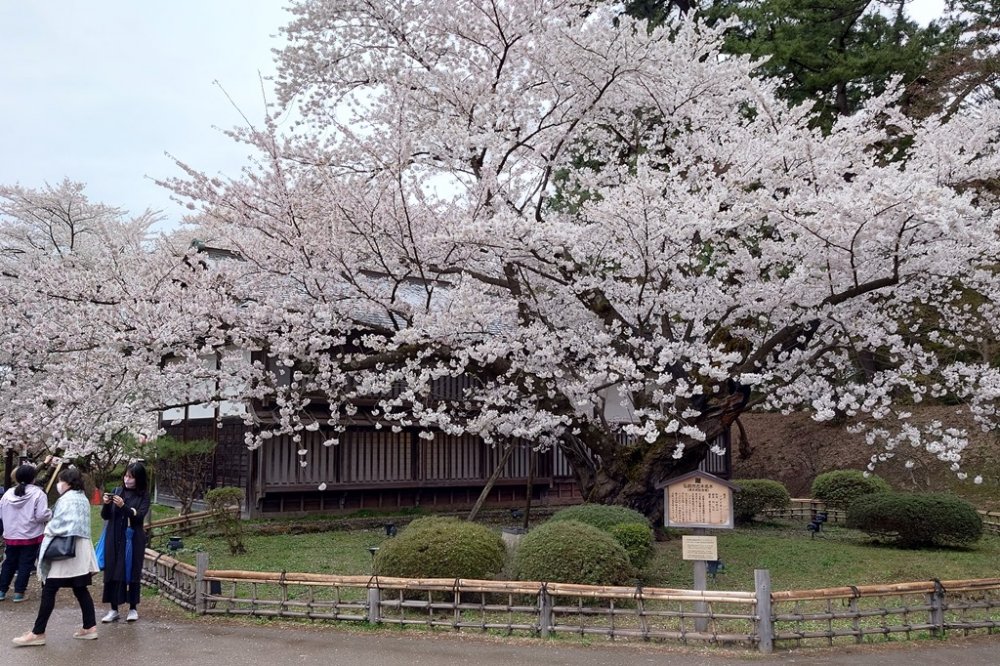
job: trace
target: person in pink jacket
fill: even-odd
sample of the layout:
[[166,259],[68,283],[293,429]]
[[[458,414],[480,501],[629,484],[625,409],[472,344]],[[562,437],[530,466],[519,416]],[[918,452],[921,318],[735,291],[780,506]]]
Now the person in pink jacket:
[[3,536],[6,548],[4,561],[0,569],[0,601],[5,601],[12,579],[14,583],[13,602],[20,602],[24,600],[30,574],[34,567],[44,535],[45,524],[50,520],[52,513],[48,507],[47,496],[40,487],[33,485],[36,475],[35,465],[21,464],[14,472],[16,486],[6,491],[0,499],[0,520],[3,526]]

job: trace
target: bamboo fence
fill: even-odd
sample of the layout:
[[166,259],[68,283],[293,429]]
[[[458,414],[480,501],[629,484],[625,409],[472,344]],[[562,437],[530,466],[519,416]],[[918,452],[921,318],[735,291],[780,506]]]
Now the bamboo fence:
[[195,568],[152,550],[145,551],[144,583],[158,588],[165,597],[198,614],[296,618],[435,628],[456,631],[484,631],[545,637],[559,634],[598,635],[611,640],[664,640],[691,643],[734,644],[770,652],[774,645],[793,648],[818,644],[832,645],[845,641],[859,643],[893,635],[909,638],[982,630],[992,633],[1000,628],[1000,579],[936,581],[771,592],[768,572],[759,570],[754,592],[578,585],[557,583],[454,579],[421,579],[208,569],[208,555],[200,552]]
[[[808,498],[792,498],[788,507],[781,509],[766,510],[761,513],[766,516],[780,519],[796,521],[812,521],[819,512],[827,512],[827,523],[834,525],[846,525],[846,511],[827,508],[824,502]],[[1000,535],[1000,512],[993,511],[977,510],[983,522],[984,531]]]
[[[213,512],[206,510],[150,522],[146,529],[148,536],[165,536],[169,534],[186,534],[191,532],[193,528],[206,522],[214,522],[216,518]],[[234,513],[239,512],[241,507],[233,505],[232,509]]]
[[[208,569],[208,553],[198,553],[195,567],[156,551],[146,549],[143,582],[160,590],[161,595],[198,614],[280,617],[437,628],[454,631],[481,631],[539,636],[566,635],[599,635],[611,640],[665,640],[689,643],[734,644],[770,652],[775,645],[791,648],[813,645],[945,635],[949,631],[992,633],[1000,628],[1000,578],[899,583],[771,592],[769,572],[756,570],[754,591],[702,591],[647,587],[593,586],[543,582],[452,579],[427,579]],[[819,501],[795,499],[787,516],[810,519],[825,508]],[[186,526],[212,518],[208,511],[154,523],[154,527]],[[1000,527],[1000,513],[982,512],[985,524]],[[828,511],[828,522],[843,521],[842,512]]]

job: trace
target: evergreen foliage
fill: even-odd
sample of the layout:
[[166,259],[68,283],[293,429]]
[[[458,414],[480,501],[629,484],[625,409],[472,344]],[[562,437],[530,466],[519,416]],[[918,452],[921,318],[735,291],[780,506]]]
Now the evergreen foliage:
[[848,526],[888,540],[905,547],[934,546],[966,546],[979,540],[983,530],[982,519],[971,504],[953,495],[928,493],[881,493],[862,496],[851,504],[848,510]]
[[598,528],[604,531],[608,531],[616,525],[630,523],[637,523],[649,526],[649,521],[642,513],[622,506],[587,503],[562,509],[554,514],[549,521],[562,521],[567,520],[578,521]]
[[856,470],[837,470],[818,475],[812,484],[811,491],[812,497],[823,502],[830,508],[846,509],[859,497],[870,494],[891,492],[891,486],[882,478],[872,474],[866,476],[863,472]]
[[239,511],[234,511],[233,507],[241,507],[245,492],[241,488],[233,487],[218,487],[205,493],[205,501],[208,508],[213,514],[216,524],[222,532],[231,554],[236,555],[247,552],[243,539],[242,523]]
[[651,559],[654,553],[654,539],[652,529],[645,523],[621,523],[612,526],[607,532],[624,548],[633,567],[637,570],[643,570]]
[[184,441],[168,437],[160,437],[154,443],[157,459],[157,472],[160,480],[181,502],[180,512],[183,516],[190,512],[193,501],[202,493],[210,473],[216,441],[208,439],[197,439]]
[[573,583],[596,585],[610,585],[625,584],[633,574],[627,552],[612,536],[598,528],[575,520],[550,520],[526,534],[515,555],[514,568],[515,576],[520,580]]
[[734,518],[737,523],[744,523],[751,522],[755,515],[765,510],[774,510],[786,508],[790,503],[790,494],[782,483],[766,479],[747,479],[732,482],[740,488],[734,495]]
[[505,546],[499,534],[481,525],[453,518],[432,516],[413,520],[397,537],[384,541],[374,559],[374,570],[378,575],[403,577],[491,579],[503,568],[506,556]]

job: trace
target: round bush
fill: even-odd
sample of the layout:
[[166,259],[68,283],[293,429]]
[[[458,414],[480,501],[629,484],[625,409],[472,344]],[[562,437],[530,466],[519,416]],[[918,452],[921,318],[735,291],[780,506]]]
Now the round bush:
[[624,523],[613,526],[608,533],[623,547],[634,569],[641,570],[648,564],[654,552],[654,541],[653,530],[645,523]]
[[607,533],[593,526],[577,521],[564,520],[556,521],[550,520],[526,534],[515,555],[514,570],[516,577],[521,580],[599,585],[614,585],[625,584],[632,576],[632,570],[626,550]]
[[414,519],[397,537],[383,541],[374,561],[374,570],[378,575],[423,578],[457,578],[488,579],[494,577],[503,567],[506,555],[505,547],[500,535],[481,525],[454,518],[436,517]]
[[973,506],[966,501],[952,495],[928,493],[882,493],[862,496],[850,505],[847,519],[849,527],[864,531],[874,536],[889,539],[902,546],[909,547],[933,545],[963,546],[973,543],[981,537],[983,530],[982,520]]
[[583,504],[559,510],[546,522],[559,521],[578,521],[598,528],[604,531],[608,531],[616,525],[632,523],[644,524],[648,526],[649,522],[646,516],[637,511],[622,506],[594,504]]
[[765,510],[780,510],[788,507],[790,503],[790,494],[783,484],[776,481],[764,479],[746,479],[732,482],[739,487],[739,491],[734,494],[734,517],[737,523],[746,523],[752,521],[755,515]]
[[839,470],[820,474],[813,482],[811,492],[813,498],[824,502],[829,508],[847,509],[853,501],[862,496],[877,493],[888,493],[892,491],[890,485],[883,479],[874,475],[865,476],[863,472],[856,470]]

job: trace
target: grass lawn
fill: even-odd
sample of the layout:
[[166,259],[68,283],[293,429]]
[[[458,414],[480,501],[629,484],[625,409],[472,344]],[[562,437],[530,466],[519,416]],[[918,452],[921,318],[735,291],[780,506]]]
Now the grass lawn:
[[[728,531],[718,531],[718,552],[726,568],[714,581],[709,578],[709,589],[753,590],[754,569],[770,569],[773,590],[805,589],[939,579],[948,580],[997,577],[1000,558],[1000,536],[986,535],[971,548],[934,548],[914,550],[900,549],[874,543],[864,533],[835,526],[824,527],[825,536],[812,539],[802,525],[786,523],[763,523]],[[693,577],[692,563],[681,561],[681,541],[677,539],[657,544],[657,555],[647,572],[647,584],[690,589]]]
[[[774,590],[801,589],[938,579],[944,580],[996,577],[1000,558],[1000,536],[986,535],[971,548],[906,550],[875,544],[863,533],[834,526],[824,528],[825,536],[814,538],[798,523],[760,523],[734,530],[717,530],[719,556],[725,564],[725,570],[707,584],[710,589],[752,591],[754,569],[770,569]],[[386,537],[382,529],[363,529],[304,534],[264,535],[245,535],[246,555],[231,556],[223,539],[205,532],[183,537],[185,549],[178,553],[179,559],[193,564],[198,551],[208,552],[210,569],[227,569],[342,574],[370,574],[372,560],[369,548],[378,546]],[[692,563],[681,560],[681,541],[678,537],[656,544],[656,555],[642,577],[643,585],[690,589],[692,585]],[[99,519],[95,524],[96,534],[100,529]]]

